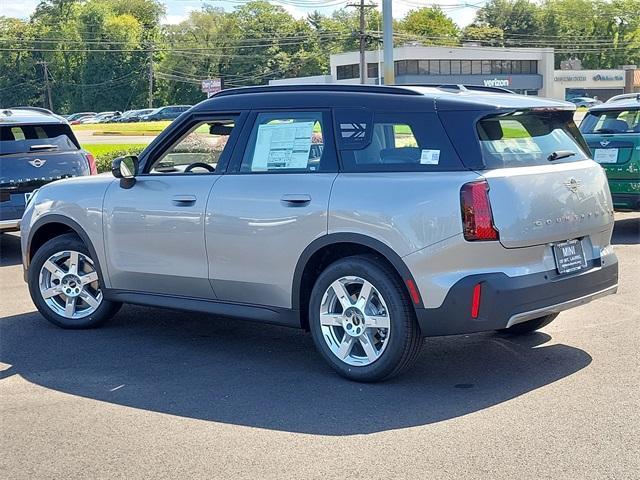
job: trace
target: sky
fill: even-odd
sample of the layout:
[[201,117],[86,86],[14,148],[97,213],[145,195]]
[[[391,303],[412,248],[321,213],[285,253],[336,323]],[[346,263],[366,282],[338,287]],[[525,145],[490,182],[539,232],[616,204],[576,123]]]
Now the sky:
[[[400,18],[410,10],[422,6],[430,6],[436,4],[443,5],[445,11],[459,26],[464,27],[473,21],[476,8],[470,6],[462,0],[433,0],[429,1],[417,0],[393,0],[393,13],[395,18]],[[164,23],[173,24],[178,23],[186,18],[191,10],[199,10],[201,6],[206,5],[221,7],[227,10],[232,10],[236,5],[245,3],[241,0],[228,0],[224,1],[208,0],[163,0],[167,8],[167,13]],[[322,13],[327,14],[353,1],[340,2],[336,0],[331,0],[326,2],[306,0],[285,0],[283,4],[275,0],[270,3],[281,5],[294,16],[298,18],[304,17],[308,13],[314,10],[318,10]],[[27,18],[32,14],[40,0],[0,0],[0,16]],[[478,0],[469,0],[470,4],[478,5],[485,2]],[[314,7],[293,6],[303,4],[314,4]],[[330,6],[320,7],[322,3],[336,6]],[[374,2],[380,4],[380,0]]]

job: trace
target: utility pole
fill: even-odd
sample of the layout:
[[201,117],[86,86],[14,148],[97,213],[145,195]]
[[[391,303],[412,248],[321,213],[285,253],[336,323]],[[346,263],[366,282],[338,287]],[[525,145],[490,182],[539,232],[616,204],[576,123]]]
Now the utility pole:
[[365,0],[360,0],[359,4],[348,4],[347,7],[354,7],[359,9],[359,31],[358,35],[359,39],[360,63],[360,83],[364,85],[367,81],[366,47],[367,34],[366,31],[366,8],[375,8],[375,5],[369,4],[365,4]]
[[148,81],[148,108],[153,108],[153,95],[154,73],[153,50],[153,44],[150,44],[150,47],[148,60],[149,64]]
[[49,74],[47,62],[43,60],[37,63],[43,66],[43,73],[48,102],[49,110],[53,111],[53,109],[51,87],[49,79]]
[[385,85],[391,85],[395,83],[394,55],[393,44],[393,27],[392,4],[392,0],[383,0],[383,35],[384,57],[384,81]]

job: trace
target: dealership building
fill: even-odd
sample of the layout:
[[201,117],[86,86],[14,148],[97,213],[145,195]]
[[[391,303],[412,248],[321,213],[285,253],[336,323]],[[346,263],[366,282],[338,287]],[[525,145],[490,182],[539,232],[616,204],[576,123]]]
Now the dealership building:
[[[517,93],[563,99],[579,96],[597,96],[603,100],[622,92],[640,88],[640,78],[637,85],[629,84],[629,76],[625,70],[554,70],[554,48],[507,48],[476,46],[448,47],[410,45],[394,48],[395,84],[462,84],[504,87]],[[360,54],[356,51],[330,55],[330,75],[272,80],[270,84],[360,83]],[[365,55],[366,63],[366,82],[372,84],[384,83],[382,51],[367,51]]]

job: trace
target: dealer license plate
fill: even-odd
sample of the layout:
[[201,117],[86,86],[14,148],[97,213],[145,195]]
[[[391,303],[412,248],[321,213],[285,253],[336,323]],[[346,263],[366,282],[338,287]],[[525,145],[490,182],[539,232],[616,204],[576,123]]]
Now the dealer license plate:
[[608,149],[595,149],[594,155],[593,159],[597,162],[602,164],[606,164],[617,163],[618,155],[618,148],[610,148]]
[[558,273],[563,274],[570,274],[581,270],[587,267],[587,263],[585,257],[581,242],[576,239],[553,245],[554,254]]

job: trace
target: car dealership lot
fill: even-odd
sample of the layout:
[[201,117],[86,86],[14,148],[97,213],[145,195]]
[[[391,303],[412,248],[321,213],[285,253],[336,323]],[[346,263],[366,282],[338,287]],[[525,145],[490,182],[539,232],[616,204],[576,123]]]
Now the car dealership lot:
[[565,313],[541,332],[519,340],[490,333],[426,340],[418,366],[397,379],[377,385],[355,384],[339,378],[316,354],[309,335],[295,330],[127,305],[104,329],[70,332],[53,327],[36,313],[22,278],[17,235],[1,235],[0,292],[0,470],[5,478],[587,478],[638,478],[640,451],[637,430],[640,419],[640,238],[640,214],[618,213],[614,242],[620,261],[620,293]]

